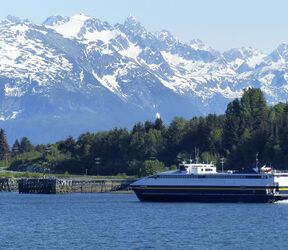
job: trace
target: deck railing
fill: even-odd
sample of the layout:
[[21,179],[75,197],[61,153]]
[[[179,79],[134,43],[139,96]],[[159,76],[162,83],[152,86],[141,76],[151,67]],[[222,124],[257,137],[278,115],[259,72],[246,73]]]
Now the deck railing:
[[288,170],[273,170],[273,173],[287,173],[288,175]]

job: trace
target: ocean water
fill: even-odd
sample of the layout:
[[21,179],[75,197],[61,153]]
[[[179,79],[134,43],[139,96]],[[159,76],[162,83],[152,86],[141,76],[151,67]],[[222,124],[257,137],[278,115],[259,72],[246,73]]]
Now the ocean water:
[[264,204],[213,204],[191,203],[143,203],[138,201],[134,194],[79,194],[57,195],[37,195],[10,193],[0,193],[0,249],[287,249],[288,223],[288,203]]

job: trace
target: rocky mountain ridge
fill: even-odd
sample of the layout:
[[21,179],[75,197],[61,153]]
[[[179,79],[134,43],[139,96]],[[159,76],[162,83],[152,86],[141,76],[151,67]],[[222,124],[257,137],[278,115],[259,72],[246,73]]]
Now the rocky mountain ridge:
[[208,113],[224,113],[228,101],[241,95],[243,89],[249,87],[260,87],[264,92],[270,104],[286,100],[288,95],[288,47],[286,43],[281,44],[271,53],[267,55],[256,49],[250,48],[239,48],[220,53],[196,38],[188,43],[180,41],[167,31],[153,32],[147,31],[138,20],[130,16],[121,24],[111,25],[98,19],[81,14],[70,17],[53,16],[46,19],[41,26],[10,16],[0,22],[0,126],[5,128],[7,135],[12,139],[26,135],[36,143],[54,141],[69,135],[78,136],[81,132],[108,129],[118,126],[131,126],[134,122],[154,119],[155,113],[160,113],[165,122],[169,122],[175,115],[190,118],[194,115],[204,115]]

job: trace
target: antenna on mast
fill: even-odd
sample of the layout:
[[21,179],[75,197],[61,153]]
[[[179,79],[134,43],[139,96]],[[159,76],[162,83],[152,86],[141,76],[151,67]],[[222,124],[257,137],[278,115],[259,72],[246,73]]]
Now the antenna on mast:
[[190,165],[193,161],[190,153],[190,157],[189,161]]
[[199,148],[195,147],[195,159],[196,163],[199,163]]
[[224,157],[220,158],[220,162],[222,170],[222,174],[224,171],[224,158],[222,158]]
[[257,152],[255,156],[255,171],[258,172],[259,172],[258,164],[259,162],[258,157],[259,153]]

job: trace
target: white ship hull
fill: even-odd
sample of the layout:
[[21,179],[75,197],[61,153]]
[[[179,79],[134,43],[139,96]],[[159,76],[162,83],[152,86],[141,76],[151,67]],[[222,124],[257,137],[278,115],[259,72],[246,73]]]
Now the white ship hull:
[[170,172],[147,177],[139,180],[131,184],[131,186],[140,201],[145,201],[192,202],[273,202],[288,199],[288,175],[260,174],[237,174],[219,173],[202,175],[174,174]]

